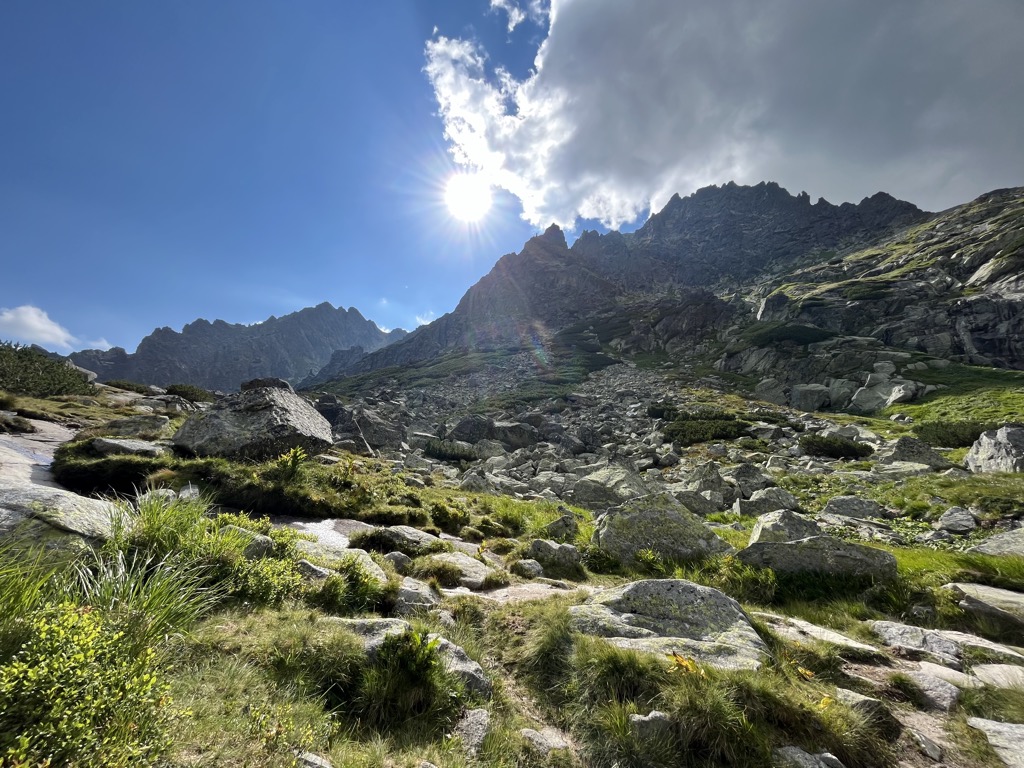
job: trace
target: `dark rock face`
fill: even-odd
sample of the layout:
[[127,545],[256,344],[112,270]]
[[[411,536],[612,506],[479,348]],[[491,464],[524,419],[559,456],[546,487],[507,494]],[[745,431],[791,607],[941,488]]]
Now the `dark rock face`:
[[335,351],[360,346],[366,350],[376,350],[405,335],[404,331],[385,333],[354,309],[335,308],[327,302],[314,307],[249,326],[201,319],[185,326],[180,333],[167,328],[158,329],[143,339],[135,354],[116,347],[108,351],[90,350],[74,353],[70,357],[75,364],[97,372],[100,380],[123,379],[162,386],[174,383],[189,383],[209,389],[228,391],[237,390],[241,382],[260,377],[275,377],[297,382],[327,364]]

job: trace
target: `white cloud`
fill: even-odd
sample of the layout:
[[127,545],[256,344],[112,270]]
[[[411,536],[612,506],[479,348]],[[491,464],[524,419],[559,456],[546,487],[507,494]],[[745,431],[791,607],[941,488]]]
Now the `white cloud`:
[[54,346],[68,351],[78,343],[78,339],[65,328],[50,318],[46,312],[36,306],[23,305],[12,309],[0,308],[0,336],[25,343],[34,343],[45,347]]
[[425,325],[431,322],[436,316],[435,311],[428,311],[422,315],[418,314],[415,316],[415,320],[416,326],[420,326]]
[[[710,183],[776,180],[795,192],[804,189],[835,201],[858,200],[881,189],[935,210],[956,204],[992,188],[1024,183],[1024,156],[1018,127],[1024,123],[1024,78],[1018,77],[1018,46],[1024,35],[1024,10],[1018,0],[904,0],[898,4],[882,0],[721,0],[711,3],[647,0],[640,5],[613,0],[551,0],[548,35],[538,50],[532,74],[518,81],[471,41],[435,36],[426,46],[426,71],[434,87],[451,152],[457,163],[478,168],[521,200],[525,219],[540,227],[553,221],[570,228],[578,217],[593,218],[615,227],[663,204],[677,191],[684,194]],[[491,7],[509,12],[510,27],[524,6],[514,0],[492,0]]]
[[520,24],[528,18],[538,24],[542,24],[548,14],[548,0],[530,0],[524,5],[516,0],[490,0],[490,11],[495,12],[505,12],[508,17],[507,31],[511,33]]

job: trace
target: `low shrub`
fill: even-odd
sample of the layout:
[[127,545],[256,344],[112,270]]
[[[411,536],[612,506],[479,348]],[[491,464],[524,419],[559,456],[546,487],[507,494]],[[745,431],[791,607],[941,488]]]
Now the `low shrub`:
[[100,612],[69,603],[51,605],[31,617],[28,623],[29,637],[13,659],[0,666],[0,762],[6,765],[128,766],[151,765],[169,748],[168,726],[170,717],[168,687],[157,670],[155,650],[148,648],[136,655],[122,640],[122,633],[114,630]]
[[753,346],[762,347],[785,343],[791,343],[799,345],[806,345],[826,340],[835,336],[834,332],[812,326],[797,324],[788,324],[777,322],[769,322],[755,325],[745,331],[743,335]]
[[355,559],[350,559],[337,566],[337,573],[332,574],[315,589],[307,593],[306,600],[309,604],[328,613],[345,616],[371,610],[382,610],[387,608],[389,603],[393,603],[395,590],[389,585],[381,585],[378,579],[371,577]]
[[6,391],[0,390],[0,410],[13,410],[15,406],[17,398],[12,394]]
[[440,502],[436,502],[430,505],[430,517],[432,521],[440,530],[453,535],[457,535],[463,527],[470,523],[470,513],[456,505]]
[[804,454],[808,455],[838,459],[862,459],[872,454],[874,450],[870,445],[859,443],[841,436],[806,435],[801,438],[799,444]]
[[53,358],[38,348],[25,346],[12,342],[0,341],[0,388],[10,393],[36,397],[48,397],[62,395],[81,395],[93,393],[93,388],[86,375],[63,359]]
[[166,389],[167,394],[181,397],[194,403],[211,403],[216,400],[216,396],[212,393],[205,389],[191,384],[170,384]]
[[658,402],[649,404],[646,411],[648,416],[655,419],[663,419],[671,421],[677,417],[679,412],[677,407],[671,403],[663,402]]
[[936,447],[952,448],[971,447],[983,432],[1000,428],[1000,424],[974,421],[926,421],[914,425],[914,432],[919,439]]
[[680,447],[684,447],[713,440],[734,439],[745,435],[749,423],[737,420],[733,414],[726,414],[727,418],[715,418],[703,419],[686,417],[680,418],[665,427],[663,431],[664,437]]

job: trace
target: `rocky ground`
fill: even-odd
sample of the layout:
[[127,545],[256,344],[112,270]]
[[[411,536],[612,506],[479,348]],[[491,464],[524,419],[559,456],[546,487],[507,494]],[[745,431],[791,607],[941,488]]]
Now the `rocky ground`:
[[[346,461],[373,468],[405,498],[441,499],[446,514],[467,514],[451,526],[436,508],[410,525],[370,525],[363,516],[276,517],[274,523],[304,532],[297,564],[307,582],[329,577],[333,563],[356,560],[383,587],[397,573],[393,605],[385,616],[319,618],[359,636],[370,660],[387,636],[407,632],[422,616],[455,635],[431,634],[447,667],[478,698],[451,730],[457,749],[431,755],[445,765],[493,764],[494,721],[509,729],[501,707],[521,706],[515,730],[525,765],[599,764],[586,733],[543,703],[503,652],[460,641],[458,612],[468,596],[483,602],[485,612],[540,600],[564,606],[567,632],[624,650],[729,674],[778,667],[780,648],[813,648],[835,661],[826,673],[794,665],[814,686],[822,710],[834,705],[872,723],[893,749],[878,765],[1024,766],[1024,724],[971,715],[992,692],[1024,690],[1024,535],[1018,506],[991,503],[990,476],[1018,489],[1014,475],[1024,464],[1017,429],[988,433],[966,458],[935,449],[909,436],[908,422],[823,415],[735,397],[717,377],[682,383],[677,372],[621,364],[598,371],[565,395],[517,408],[481,409],[479,404],[512,391],[534,372],[535,361],[523,355],[500,378],[472,375],[409,391],[386,390],[350,403],[324,396],[312,407],[283,383],[261,382],[189,417],[168,440],[181,418],[180,403],[117,394],[119,406],[139,414],[83,433],[79,445],[92,456],[136,456],[155,461],[177,452],[263,462],[300,447],[327,466]],[[35,537],[62,547],[93,546],[110,536],[111,505],[58,488],[48,470],[54,446],[73,437],[72,431],[37,421],[35,435],[0,435],[0,536],[32,525]],[[746,422],[738,436],[682,446],[666,437],[666,405],[676,414],[726,408]],[[637,742],[657,742],[678,727],[681,715],[648,702],[627,712],[624,733]],[[843,766],[839,757],[803,738],[774,744],[773,759],[778,766]],[[871,449],[860,461],[809,455],[803,438],[840,438]],[[859,605],[843,614],[828,595],[829,586],[906,592]],[[516,500],[544,511],[524,530],[515,530],[487,499]],[[330,753],[298,756],[302,765],[330,765]],[[789,588],[814,597],[806,601],[782,599]],[[394,764],[431,765],[405,754]],[[490,700],[495,683],[502,690],[500,707]],[[716,563],[718,577],[699,563]]]

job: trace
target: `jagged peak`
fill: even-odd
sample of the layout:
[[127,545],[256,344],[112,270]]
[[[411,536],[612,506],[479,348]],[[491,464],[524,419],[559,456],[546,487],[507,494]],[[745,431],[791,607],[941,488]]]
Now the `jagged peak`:
[[565,236],[561,228],[556,224],[551,224],[542,234],[530,239],[533,241],[548,243],[559,245],[564,248],[568,248]]

